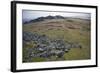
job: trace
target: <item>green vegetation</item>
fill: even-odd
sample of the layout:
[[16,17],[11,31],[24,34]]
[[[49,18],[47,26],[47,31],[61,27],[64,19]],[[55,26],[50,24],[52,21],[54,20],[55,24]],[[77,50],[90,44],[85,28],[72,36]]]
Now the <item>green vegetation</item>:
[[[68,19],[64,19],[62,20],[60,21],[60,19],[57,23],[57,20],[56,19],[54,24],[52,21],[49,20],[49,23],[48,21],[44,21],[36,24],[37,23],[32,23],[28,25],[27,23],[27,25],[23,25],[23,31],[25,31],[34,32],[39,34],[43,34],[47,36],[52,39],[55,39],[56,38],[64,40],[65,42],[70,41],[68,42],[78,43],[82,45],[82,46],[81,50],[80,48],[71,48],[70,51],[64,54],[63,58],[58,58],[54,56],[50,57],[49,59],[37,57],[36,58],[32,58],[31,61],[30,60],[29,58],[27,61],[28,62],[34,62],[49,61],[47,60],[51,61],[54,60],[52,61],[61,60],[79,60],[90,59],[91,57],[90,39],[90,25],[89,23],[90,21],[79,19],[74,19],[70,20],[72,19],[66,20]],[[28,48],[32,48],[32,47],[36,46],[35,42],[30,42],[26,44],[23,44],[23,62],[25,62],[28,57],[27,56],[28,52],[27,51]],[[53,23],[51,25],[50,21],[51,22]],[[74,28],[69,28],[69,27],[73,27]],[[60,23],[58,23],[59,21]]]

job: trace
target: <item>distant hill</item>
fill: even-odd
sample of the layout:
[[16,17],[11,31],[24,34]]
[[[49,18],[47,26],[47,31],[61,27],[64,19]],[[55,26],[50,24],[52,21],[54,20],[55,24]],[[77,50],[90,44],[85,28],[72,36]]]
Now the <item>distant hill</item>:
[[28,21],[24,22],[23,24],[31,23],[34,22],[38,22],[43,21],[47,19],[65,19],[65,17],[59,15],[53,16],[49,16],[51,15],[44,17],[39,17],[35,19]]

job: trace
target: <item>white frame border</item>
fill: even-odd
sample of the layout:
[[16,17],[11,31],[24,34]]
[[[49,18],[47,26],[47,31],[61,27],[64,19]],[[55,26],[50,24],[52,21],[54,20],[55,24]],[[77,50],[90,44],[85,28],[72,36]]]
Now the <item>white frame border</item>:
[[[66,67],[79,66],[92,65],[96,65],[96,59],[95,61],[96,53],[96,43],[95,45],[96,41],[96,34],[95,36],[96,32],[96,11],[95,7],[93,10],[93,8],[89,8],[75,7],[71,7],[71,6],[69,7],[65,6],[67,7],[63,6],[65,7],[55,6],[40,5],[36,5],[32,4],[34,5],[22,4],[17,4],[16,8],[17,10],[16,15],[16,19],[17,33],[16,32],[17,36],[17,41],[16,39],[17,44],[16,47],[17,45],[16,52],[17,52],[16,55],[16,62],[17,70],[28,69],[33,69],[46,68],[61,67]],[[22,63],[22,49],[21,51],[22,47],[22,9],[38,10],[40,9],[43,10],[47,10],[51,11],[56,9],[57,12],[57,10],[60,11],[64,11],[68,10],[66,11],[78,12],[76,11],[81,12],[86,12],[91,13],[91,60],[85,60],[75,61],[77,60],[73,61],[65,61],[53,62],[49,62],[33,63]]]

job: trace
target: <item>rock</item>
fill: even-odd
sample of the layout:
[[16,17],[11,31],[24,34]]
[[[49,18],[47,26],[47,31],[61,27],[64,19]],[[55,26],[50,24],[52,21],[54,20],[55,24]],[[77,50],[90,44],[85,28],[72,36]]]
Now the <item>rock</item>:
[[65,52],[70,52],[68,51],[72,48],[82,48],[82,46],[78,43],[70,43],[72,42],[68,43],[70,42],[66,42],[61,39],[52,39],[52,40],[45,35],[40,35],[36,33],[27,32],[23,32],[23,40],[24,44],[27,42],[34,41],[36,45],[35,47],[28,49],[28,54],[29,58],[36,57],[40,57],[47,58],[52,56],[56,56],[60,58],[61,56],[62,58]]

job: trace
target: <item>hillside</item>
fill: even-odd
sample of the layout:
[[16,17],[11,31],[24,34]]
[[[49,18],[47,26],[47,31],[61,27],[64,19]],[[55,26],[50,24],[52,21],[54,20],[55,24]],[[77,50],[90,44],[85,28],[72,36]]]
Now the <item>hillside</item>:
[[[38,46],[36,45],[40,43],[40,40],[39,43],[36,42],[39,40],[34,40],[33,38],[29,41],[23,41],[24,45],[23,43],[23,62],[35,62],[48,61],[52,61],[69,60],[82,60],[89,59],[91,58],[90,51],[91,51],[90,46],[90,32],[91,28],[90,30],[91,25],[90,24],[90,20],[75,18],[70,18],[70,17],[68,18],[60,16],[48,16],[46,17],[40,17],[24,24],[23,25],[23,30],[24,32],[28,32],[32,34],[33,36],[31,36],[31,37],[35,36],[36,35],[40,36],[44,35],[45,37],[46,38],[47,38],[46,42],[48,43],[49,40],[49,46],[51,45],[52,41],[56,40],[56,43],[58,39],[59,40],[61,40],[59,41],[63,43],[66,45],[62,45],[68,47],[68,43],[70,43],[69,46],[70,44],[73,45],[68,49],[71,49],[67,52],[64,52],[62,56],[60,58],[57,53],[57,55],[52,55],[51,57],[51,55],[47,57],[39,57],[41,56],[33,57],[32,55],[31,60],[29,56],[28,58],[27,56],[29,52],[27,51],[31,48],[34,48],[30,50],[36,53],[36,51],[40,53],[48,52],[46,51],[42,51],[42,52],[38,50],[38,51],[33,49],[37,47]],[[58,48],[60,47],[57,48],[59,49],[55,48],[52,51],[56,52],[54,53],[61,52],[62,52],[62,48]],[[26,36],[29,35],[28,33]],[[57,43],[59,44],[60,44],[62,43]],[[74,47],[71,47],[73,46],[74,44]],[[47,44],[46,47],[47,49]],[[59,51],[57,50],[60,49]],[[29,37],[30,39],[30,35]],[[23,38],[25,38],[24,36]],[[50,50],[49,52],[51,52]],[[76,47],[77,46],[79,47]]]

